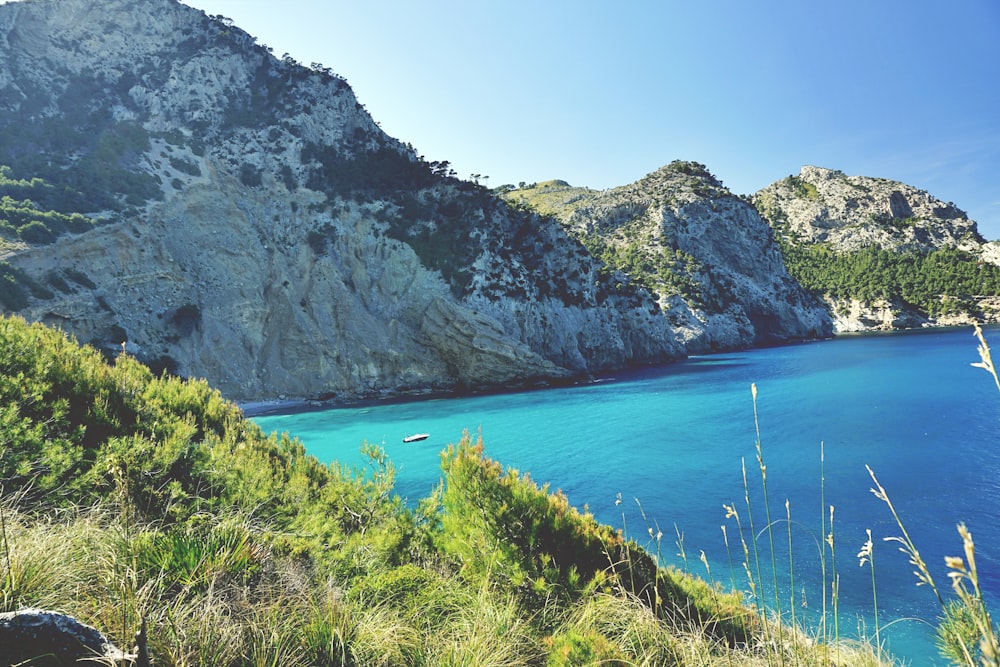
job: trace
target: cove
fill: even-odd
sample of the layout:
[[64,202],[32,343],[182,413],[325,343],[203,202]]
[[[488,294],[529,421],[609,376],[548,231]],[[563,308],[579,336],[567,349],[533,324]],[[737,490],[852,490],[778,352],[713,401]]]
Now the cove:
[[[397,492],[412,503],[427,495],[440,480],[440,451],[465,431],[481,432],[487,455],[565,492],[572,504],[588,509],[668,563],[748,592],[737,526],[722,505],[735,506],[749,543],[751,516],[764,565],[761,585],[766,605],[815,628],[825,607],[831,635],[833,631],[832,579],[839,577],[837,625],[841,637],[875,634],[871,572],[856,556],[872,530],[880,636],[893,654],[913,665],[945,665],[934,646],[933,628],[940,610],[931,590],[918,586],[907,559],[888,538],[900,533],[886,505],[873,496],[866,464],[877,474],[941,590],[950,592],[944,556],[963,554],[955,524],[965,522],[975,538],[978,568],[994,611],[1000,594],[1000,458],[995,442],[1000,428],[1000,395],[987,372],[969,365],[979,360],[971,328],[843,337],[827,341],[698,357],[667,366],[632,371],[592,384],[523,392],[262,415],[253,418],[265,431],[289,432],[320,460],[365,466],[360,447],[365,441],[383,446],[398,470]],[[834,552],[827,550],[825,587],[819,549],[830,532],[829,509],[834,507]],[[759,467],[752,383],[757,386],[756,416],[766,474],[767,504]],[[770,508],[779,593],[773,591],[767,513]],[[403,444],[404,436],[428,432],[427,440]],[[986,329],[988,342],[1000,335],[1000,328]],[[789,525],[793,571],[789,577]],[[711,569],[710,576],[700,557],[703,551]]]

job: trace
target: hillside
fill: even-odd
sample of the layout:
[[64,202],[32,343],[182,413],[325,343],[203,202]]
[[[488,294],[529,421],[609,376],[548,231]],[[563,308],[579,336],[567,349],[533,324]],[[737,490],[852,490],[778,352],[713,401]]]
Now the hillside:
[[952,203],[944,203],[923,190],[887,179],[848,175],[838,171],[806,166],[798,174],[773,183],[755,194],[752,201],[772,226],[791,274],[805,286],[828,302],[838,331],[905,328],[966,323],[972,320],[995,321],[1000,317],[1000,268],[996,243],[986,243],[972,220]]
[[[0,317],[0,442],[11,443],[0,457],[4,553],[0,613],[34,606],[58,609],[102,630],[119,646],[131,646],[132,634],[145,623],[146,648],[156,665],[250,666],[258,664],[411,667],[415,665],[540,666],[566,667],[589,664],[772,665],[775,630],[732,594],[677,570],[657,567],[655,558],[617,531],[572,508],[569,499],[490,459],[468,434],[442,454],[441,487],[417,505],[405,505],[393,492],[394,468],[381,449],[366,445],[371,467],[357,471],[318,462],[287,436],[265,435],[204,382],[157,377],[127,354],[108,366],[101,354],[43,326]],[[878,665],[870,649],[837,646],[835,654],[785,627],[778,651],[795,653],[799,665]],[[0,639],[0,661],[17,663],[29,657]]]
[[832,334],[830,319],[821,303],[805,291],[789,276],[770,229],[750,204],[729,192],[702,164],[675,161],[631,185],[598,192],[554,181],[505,192],[507,200],[555,218],[610,269],[629,276],[654,294],[663,313],[689,353],[700,353],[828,336]]
[[[497,193],[458,178],[447,162],[427,162],[410,146],[382,132],[343,79],[326,66],[280,58],[223,17],[209,17],[174,0],[28,0],[0,6],[0,309],[60,328],[112,355],[120,347],[157,370],[206,379],[232,400],[353,399],[543,385],[700,353],[828,336],[835,331],[994,319],[999,306],[994,247],[982,241],[962,212],[904,185],[811,169],[755,194],[754,204],[775,228],[770,230],[750,202],[729,192],[702,164],[677,161],[627,186],[600,192],[555,181]],[[926,262],[917,275],[900,277],[900,266]]]
[[481,186],[458,180],[447,163],[427,163],[410,147],[382,132],[343,79],[321,64],[306,68],[288,57],[280,59],[224,17],[209,17],[174,0],[31,0],[0,6],[0,300],[3,310],[59,327],[112,353],[125,341],[129,352],[160,369],[207,379],[231,398],[242,400],[380,396],[437,390],[452,391],[559,381],[632,365],[669,361],[684,354],[650,294],[626,279],[599,272],[600,264],[555,223],[507,206]]

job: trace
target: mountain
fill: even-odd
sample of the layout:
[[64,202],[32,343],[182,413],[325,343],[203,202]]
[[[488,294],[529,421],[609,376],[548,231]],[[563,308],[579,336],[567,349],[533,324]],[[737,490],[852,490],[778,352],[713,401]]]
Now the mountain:
[[669,361],[684,354],[654,296],[625,276],[608,271],[556,222],[510,207],[478,184],[460,181],[446,163],[425,161],[413,149],[381,131],[343,79],[321,65],[306,68],[287,57],[280,59],[224,17],[209,17],[174,0],[27,0],[0,6],[0,297],[4,311],[58,327],[107,351],[124,349],[157,368],[206,379],[234,400],[337,396],[346,398],[530,384],[572,378],[632,365]]
[[984,242],[975,222],[953,204],[942,202],[925,191],[888,179],[846,175],[840,171],[806,166],[799,173],[776,182],[754,194],[753,203],[772,226],[792,276],[827,302],[839,331],[910,328],[919,326],[960,324],[976,320],[997,321],[1000,311],[1000,244]]
[[0,6],[0,308],[61,329],[111,354],[123,349],[159,370],[206,379],[233,400],[360,398],[538,385],[702,353],[829,336],[835,331],[957,323],[1000,313],[999,246],[985,244],[963,212],[909,186],[808,167],[749,198],[735,196],[698,162],[674,162],[630,185],[599,192],[558,181],[496,192],[457,178],[447,162],[427,162],[409,145],[385,134],[357,100],[347,82],[327,67],[277,57],[225,17],[210,17],[175,0],[28,0]]
[[675,161],[630,185],[599,192],[570,186],[559,180],[506,191],[505,198],[557,218],[568,232],[608,265],[630,276],[655,294],[662,311],[689,353],[700,353],[829,336],[833,328],[824,305],[804,290],[788,273],[771,231],[751,204],[733,194],[700,163]]

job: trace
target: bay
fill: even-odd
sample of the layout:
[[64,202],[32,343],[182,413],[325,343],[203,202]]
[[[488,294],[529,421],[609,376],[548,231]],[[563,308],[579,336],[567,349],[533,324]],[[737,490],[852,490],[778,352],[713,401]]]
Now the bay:
[[[907,559],[888,538],[901,534],[886,504],[872,495],[868,465],[882,483],[943,594],[950,592],[944,556],[963,554],[955,524],[965,521],[975,538],[977,563],[989,601],[1000,599],[1000,459],[996,445],[1000,424],[1000,395],[987,372],[969,365],[979,360],[970,328],[844,337],[827,341],[693,358],[671,365],[628,372],[590,384],[525,392],[382,404],[258,416],[253,419],[266,431],[289,432],[319,459],[363,467],[362,442],[382,445],[398,470],[397,492],[411,503],[429,494],[440,479],[440,451],[467,431],[482,435],[487,455],[567,494],[570,502],[624,532],[667,563],[748,592],[736,519],[727,519],[723,504],[735,507],[749,544],[752,522],[761,559],[760,583],[765,605],[817,633],[825,609],[829,635],[879,637],[893,654],[916,666],[945,664],[935,650],[932,627],[941,611],[931,590],[917,583]],[[871,563],[860,567],[857,555],[867,537],[872,530],[878,619],[876,624]],[[820,547],[831,532],[829,507],[833,507],[834,552],[825,551],[825,579]],[[425,441],[403,444],[402,438],[417,431],[430,434]],[[835,617],[831,590],[834,572],[840,583]],[[757,461],[758,426],[766,481]],[[770,570],[772,543],[778,572]],[[999,329],[986,329],[987,339],[1000,335]],[[756,414],[751,384],[757,387]]]

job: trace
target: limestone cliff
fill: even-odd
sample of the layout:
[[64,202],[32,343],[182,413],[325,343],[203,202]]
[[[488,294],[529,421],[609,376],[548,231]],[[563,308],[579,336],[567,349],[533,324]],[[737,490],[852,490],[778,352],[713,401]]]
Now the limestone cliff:
[[702,164],[676,161],[630,185],[601,192],[573,187],[559,180],[505,193],[510,202],[523,203],[558,218],[568,231],[615,268],[640,281],[656,294],[665,316],[690,354],[788,342],[792,340],[830,336],[833,328],[827,311],[789,276],[769,228],[750,204],[729,192]]
[[872,246],[901,251],[926,251],[946,246],[978,250],[984,240],[979,234],[975,222],[953,204],[940,201],[925,191],[889,179],[847,175],[839,171],[805,165],[798,174],[776,182],[754,194],[754,202],[764,216],[782,233],[801,243],[814,244],[825,243],[834,251],[846,252]]
[[[185,375],[203,377],[237,400],[391,395],[409,391],[473,389],[548,381],[676,358],[683,353],[652,295],[623,277],[600,272],[600,264],[556,223],[510,207],[478,185],[457,180],[445,163],[427,163],[409,147],[382,133],[343,79],[324,66],[303,67],[289,58],[279,59],[226,19],[206,16],[173,0],[32,0],[0,6],[0,159],[10,188],[36,183],[45,198],[22,202],[46,210],[30,223],[0,221],[0,276],[3,308],[59,327],[111,351],[123,343],[140,358]],[[63,224],[53,213],[87,213],[86,223]]]
[[997,244],[984,243],[975,222],[953,204],[946,203],[915,187],[882,178],[851,176],[835,170],[806,166],[796,175],[778,181],[756,193],[752,201],[771,224],[793,275],[828,302],[837,331],[888,330],[998,319],[997,298],[1000,293]]

